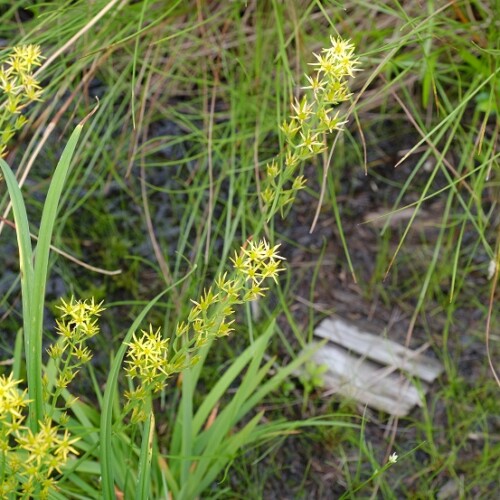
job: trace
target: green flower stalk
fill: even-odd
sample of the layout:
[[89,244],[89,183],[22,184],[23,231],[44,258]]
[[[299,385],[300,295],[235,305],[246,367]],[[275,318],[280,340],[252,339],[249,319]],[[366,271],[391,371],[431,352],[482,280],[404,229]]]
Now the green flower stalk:
[[40,47],[36,45],[26,45],[13,48],[11,54],[4,60],[0,60],[0,159],[7,155],[7,144],[18,130],[22,128],[27,120],[20,112],[30,103],[41,100],[42,90],[38,81],[34,76],[34,71],[36,67],[41,65],[42,58]]
[[75,377],[82,365],[91,360],[91,354],[85,344],[88,339],[100,332],[97,319],[103,310],[102,304],[96,304],[93,299],[86,301],[76,300],[72,297],[68,302],[61,300],[61,305],[56,307],[61,311],[61,317],[56,322],[56,330],[61,338],[48,349],[49,356],[55,361],[56,373],[55,387],[52,392],[45,395],[46,400],[52,399],[52,412],[46,412],[36,432],[24,425],[28,406],[27,390],[22,391],[17,388],[21,381],[14,380],[12,374],[8,377],[0,376],[0,498],[12,497],[47,499],[57,488],[56,473],[61,473],[71,456],[79,454],[73,445],[79,441],[79,437],[73,437],[65,426],[68,420],[67,415],[61,414],[59,424],[53,422],[52,418],[59,395]]
[[170,339],[163,339],[160,329],[154,330],[151,324],[148,331],[142,330],[140,335],[134,334],[132,341],[128,345],[125,371],[130,381],[138,381],[135,388],[125,393],[128,403],[125,412],[132,410],[132,422],[144,421],[148,415],[143,409],[148,407],[151,394],[161,391],[164,387],[168,378],[196,364],[199,359],[198,351],[212,340],[229,335],[233,330],[235,306],[253,300],[263,295],[267,288],[263,285],[268,278],[276,281],[281,268],[281,258],[277,252],[279,245],[273,247],[263,240],[258,243],[251,241],[231,258],[235,270],[230,278],[226,272],[215,280],[215,286],[206,289],[198,300],[194,301],[186,321],[178,323],[170,349]]
[[283,153],[283,165],[280,169],[276,159],[266,165],[266,176],[262,186],[261,197],[269,220],[278,209],[283,213],[284,208],[293,202],[298,191],[305,187],[306,179],[301,175],[297,176],[297,170],[300,165],[325,151],[327,147],[325,138],[327,134],[342,130],[347,120],[334,108],[351,97],[347,79],[353,77],[357,70],[358,60],[354,55],[354,47],[351,43],[340,38],[331,37],[331,47],[323,49],[321,54],[314,54],[316,62],[310,64],[316,68],[316,73],[312,76],[306,76],[308,84],[301,88],[309,93],[291,104],[292,113],[289,120],[284,122],[281,129],[285,137],[285,149]]
[[61,338],[48,349],[49,356],[55,360],[58,370],[58,377],[56,382],[57,394],[72,381],[82,366],[91,360],[92,355],[86,344],[87,340],[99,333],[98,318],[103,310],[102,303],[96,304],[93,299],[84,301],[76,300],[72,297],[68,303],[61,299],[62,305],[56,306],[62,313],[60,319],[56,320],[56,331]]
[[258,243],[251,241],[231,258],[234,269],[233,275],[228,279],[227,272],[216,279],[214,289],[210,288],[206,290],[198,302],[193,301],[194,305],[189,314],[186,322],[178,323],[176,330],[176,340],[182,339],[188,348],[196,350],[213,339],[229,335],[233,330],[232,325],[235,305],[254,300],[263,295],[268,288],[263,285],[268,278],[277,281],[278,273],[283,270],[280,266],[282,258],[277,252],[279,245],[273,247],[263,240]]

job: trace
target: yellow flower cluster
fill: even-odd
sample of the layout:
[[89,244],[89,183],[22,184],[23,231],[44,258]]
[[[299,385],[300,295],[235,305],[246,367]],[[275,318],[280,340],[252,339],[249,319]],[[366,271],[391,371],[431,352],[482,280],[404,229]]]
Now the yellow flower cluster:
[[19,113],[30,103],[41,99],[42,90],[38,82],[33,75],[34,69],[41,64],[42,57],[40,47],[36,45],[26,45],[13,48],[12,52],[0,66],[0,158],[6,155],[6,145],[14,135],[26,122],[26,118]]
[[226,273],[215,280],[215,288],[206,290],[198,302],[193,301],[194,306],[191,310],[186,322],[178,323],[176,331],[176,337],[190,338],[190,343],[196,348],[203,346],[212,339],[229,335],[232,330],[234,305],[254,300],[263,295],[267,288],[263,286],[264,281],[270,278],[276,281],[278,274],[282,269],[280,265],[282,259],[277,252],[279,245],[272,247],[264,239],[258,243],[251,241],[239,252],[235,252],[234,258],[231,259],[235,272],[230,279]]
[[24,420],[23,409],[28,406],[27,394],[26,390],[21,392],[17,387],[22,381],[14,380],[12,373],[8,377],[0,376],[0,424],[2,431],[2,440],[1,444],[3,453],[8,450],[8,436],[22,428],[22,424]]
[[141,330],[142,337],[138,338],[134,332],[132,342],[126,344],[129,348],[126,372],[131,379],[139,378],[142,384],[149,386],[154,384],[154,391],[161,390],[162,386],[158,386],[159,380],[169,375],[167,358],[168,354],[168,345],[169,339],[163,339],[159,328],[155,332],[150,324],[150,331]]
[[40,423],[39,431],[35,433],[22,424],[25,420],[24,411],[28,404],[27,391],[20,391],[17,387],[22,381],[14,380],[12,374],[8,377],[0,376],[0,498],[9,498],[14,497],[47,499],[57,483],[53,475],[54,471],[61,472],[62,467],[68,462],[70,454],[78,454],[77,450],[73,446],[79,439],[72,437],[66,428],[61,435],[58,425],[53,426],[50,419]]
[[226,272],[215,280],[215,287],[207,288],[197,302],[193,301],[193,305],[186,321],[177,324],[175,337],[169,353],[169,339],[162,339],[161,330],[141,331],[141,336],[134,335],[128,347],[125,371],[131,380],[139,378],[139,385],[125,394],[129,402],[128,409],[133,408],[132,421],[144,420],[145,414],[141,410],[150,392],[159,392],[163,387],[168,377],[194,365],[198,360],[197,351],[211,340],[229,335],[232,330],[234,305],[250,301],[262,295],[267,289],[264,285],[264,281],[270,278],[276,281],[278,273],[283,270],[280,266],[282,258],[277,253],[279,245],[272,247],[264,240],[257,243],[251,241],[231,259],[235,271],[229,279]]
[[66,388],[76,375],[81,366],[91,360],[92,355],[85,342],[98,333],[99,329],[97,318],[104,309],[102,303],[96,304],[93,299],[81,301],[71,297],[70,301],[66,302],[62,299],[62,305],[56,307],[62,311],[60,319],[56,321],[56,331],[60,335],[60,339],[48,349],[49,356],[58,363],[59,373],[56,385],[59,389]]
[[125,370],[130,379],[138,378],[140,381],[140,392],[147,393],[150,389],[154,392],[159,392],[164,386],[166,380],[171,374],[179,372],[185,367],[184,363],[184,359],[168,360],[169,344],[169,339],[162,338],[161,329],[154,331],[150,324],[149,331],[141,330],[141,336],[139,337],[134,333],[132,341],[126,344],[129,348],[126,362],[127,366]]
[[289,120],[284,122],[281,129],[285,136],[286,146],[283,163],[283,168],[279,168],[276,159],[266,165],[266,176],[261,194],[269,219],[277,210],[281,210],[294,201],[297,191],[305,187],[306,180],[302,175],[296,176],[299,165],[326,150],[325,134],[342,130],[346,120],[333,108],[351,97],[346,79],[354,76],[359,61],[354,55],[354,47],[351,43],[340,38],[331,37],[331,47],[322,50],[322,54],[314,54],[317,61],[311,64],[317,68],[314,76],[305,76],[309,84],[301,88],[310,92],[290,105],[293,111]]
[[141,336],[133,334],[132,341],[126,344],[128,347],[125,371],[130,380],[138,379],[140,383],[133,389],[124,393],[128,402],[124,413],[128,413],[132,409],[131,419],[133,423],[144,421],[147,415],[145,410],[147,400],[150,396],[151,392],[156,393],[163,389],[168,378],[174,373],[178,373],[188,366],[184,363],[185,357],[169,360],[168,356],[169,350],[169,338],[162,338],[161,329],[154,330],[150,324],[149,331],[141,330]]

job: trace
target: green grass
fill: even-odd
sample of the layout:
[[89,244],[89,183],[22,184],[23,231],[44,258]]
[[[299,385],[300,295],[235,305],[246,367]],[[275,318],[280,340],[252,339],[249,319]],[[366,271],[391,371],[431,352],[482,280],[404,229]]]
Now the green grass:
[[[258,209],[256,175],[284,144],[278,127],[288,115],[290,98],[297,93],[312,57],[337,32],[355,42],[363,66],[353,85],[354,114],[344,135],[338,138],[325,186],[326,193],[316,231],[309,237],[323,179],[323,160],[306,166],[309,183],[286,220],[273,219],[265,229],[289,258],[289,273],[259,307],[262,316],[257,321],[248,307],[238,312],[238,331],[226,342],[210,351],[200,373],[168,388],[162,399],[152,457],[167,456],[167,468],[154,469],[151,487],[160,492],[167,473],[187,481],[195,455],[208,444],[195,431],[190,439],[180,429],[211,394],[210,411],[220,402],[221,434],[248,445],[231,453],[232,469],[215,471],[204,484],[210,495],[234,498],[252,484],[256,498],[268,496],[272,487],[300,499],[316,492],[318,497],[370,498],[433,498],[446,486],[454,498],[494,498],[500,471],[500,443],[498,439],[498,387],[491,373],[485,347],[488,341],[493,366],[498,366],[498,309],[489,297],[497,287],[497,277],[488,280],[488,266],[499,259],[498,205],[499,195],[498,127],[499,103],[498,29],[493,21],[500,13],[496,3],[462,1],[445,8],[432,2],[353,2],[339,6],[331,2],[119,2],[90,28],[89,24],[110,2],[49,2],[28,7],[26,2],[0,2],[0,37],[10,44],[38,43],[50,62],[41,73],[46,101],[29,109],[30,127],[12,143],[8,163],[20,173],[31,167],[23,191],[32,233],[39,234],[37,226],[49,180],[73,128],[99,102],[99,108],[81,132],[55,221],[52,244],[88,264],[121,274],[109,275],[90,271],[52,252],[46,303],[54,303],[60,296],[95,297],[106,302],[102,338],[96,341],[95,396],[116,410],[118,392],[103,392],[111,355],[115,360],[126,331],[153,297],[169,288],[146,316],[169,335],[203,289],[228,263],[228,256],[263,225]],[[278,319],[263,359],[272,374],[294,360],[311,337],[314,325],[329,313],[354,315],[365,320],[374,316],[373,329],[398,323],[389,335],[418,347],[427,341],[446,371],[430,391],[423,408],[396,422],[384,415],[314,393],[307,397],[296,378],[289,376],[287,389],[278,385],[241,420],[227,419],[223,411],[239,400],[231,390],[249,383],[240,355],[261,337],[271,319]],[[22,323],[19,289],[12,278],[1,290],[0,313],[11,340]],[[288,438],[302,450],[284,470],[291,452],[282,436],[297,430],[293,422],[320,417],[322,423]],[[85,479],[95,476],[99,453],[89,436]],[[270,426],[255,434],[253,444],[245,440],[262,408]],[[92,401],[82,398],[82,414],[91,428],[99,426]],[[139,450],[116,438],[127,460],[137,464]],[[235,373],[227,395],[212,392],[232,369]],[[13,244],[15,233],[5,226],[0,237],[3,249]],[[377,476],[393,451],[400,455],[399,462]],[[22,23],[14,13],[22,6],[34,17]],[[186,484],[176,484],[178,497],[195,495]],[[53,61],[49,58],[85,27],[84,31]],[[347,412],[354,427],[334,428]],[[2,266],[18,270],[2,251]],[[349,294],[352,303],[346,307],[337,291]],[[12,357],[13,345],[6,345],[2,360]],[[264,376],[254,391],[275,380]],[[92,479],[87,495],[94,494],[99,485]],[[171,455],[189,457],[177,465]],[[183,401],[179,413],[168,405]],[[84,487],[73,482],[67,491]],[[2,206],[8,198],[1,186]]]

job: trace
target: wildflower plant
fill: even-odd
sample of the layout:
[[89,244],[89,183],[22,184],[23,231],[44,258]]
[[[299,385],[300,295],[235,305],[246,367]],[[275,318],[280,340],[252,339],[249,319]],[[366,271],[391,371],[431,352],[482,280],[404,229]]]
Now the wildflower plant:
[[77,374],[81,367],[92,359],[92,355],[85,342],[99,333],[98,317],[103,310],[102,303],[96,304],[93,299],[87,300],[76,300],[72,297],[68,302],[61,300],[61,305],[55,307],[61,311],[61,316],[56,322],[56,332],[59,336],[59,340],[48,348],[48,354],[56,363],[57,378],[56,385],[58,395],[61,390],[66,388]]
[[[233,270],[220,274],[189,307],[185,318],[166,332],[152,326],[142,329],[147,313],[171,288],[165,290],[147,304],[134,320],[113,358],[103,392],[89,365],[92,355],[86,343],[100,331],[98,320],[104,308],[93,300],[83,301],[72,298],[58,306],[60,316],[56,322],[57,341],[47,349],[49,361],[43,364],[43,315],[51,239],[64,186],[76,146],[87,117],[78,124],[68,141],[51,179],[39,227],[36,252],[33,251],[25,205],[18,183],[9,165],[0,156],[0,166],[11,198],[19,249],[23,308],[23,332],[27,389],[12,375],[0,377],[0,497],[69,498],[76,490],[78,498],[116,498],[118,491],[126,498],[147,499],[153,490],[158,498],[190,499],[199,497],[244,446],[307,424],[300,422],[277,424],[262,421],[262,411],[252,415],[256,406],[304,363],[310,354],[307,350],[287,365],[269,374],[275,360],[265,358],[266,348],[275,330],[272,322],[243,352],[237,355],[215,386],[208,391],[199,407],[194,409],[194,394],[203,364],[213,341],[227,336],[234,330],[236,309],[266,294],[270,282],[276,282],[283,267],[278,248],[254,234],[231,260]],[[331,109],[349,97],[346,79],[354,73],[356,64],[351,43],[332,38],[332,47],[316,57],[317,74],[308,81],[312,97],[305,97],[293,104],[293,115],[283,126],[287,145],[284,154],[285,170],[280,169],[277,159],[268,165],[268,178],[262,194],[266,207],[262,221],[292,202],[296,191],[303,188],[305,181],[297,172],[299,164],[325,150],[323,134],[341,129],[344,121]],[[5,154],[5,143],[22,124],[19,113],[31,101],[40,99],[41,90],[32,73],[41,60],[39,47],[29,46],[14,51],[0,69],[1,104],[0,124],[7,132],[0,142],[0,154]],[[166,454],[161,454],[157,443],[153,398],[162,392],[171,377],[182,373],[177,386],[180,392],[176,414],[171,423],[171,440]],[[70,384],[86,364],[92,380],[101,412],[84,401],[77,400],[69,391]],[[237,386],[227,405],[218,413],[219,400],[233,386]],[[127,383],[124,405],[119,385],[123,372]]]
[[68,429],[63,427],[64,418],[60,424],[55,422],[47,415],[39,424],[39,429],[35,433],[25,424],[27,411],[29,402],[26,389],[21,390],[22,381],[14,379],[12,372],[7,378],[4,374],[0,377],[0,498],[33,498],[47,499],[56,488],[56,475],[61,473],[71,456],[75,456],[79,453],[73,446],[80,438],[72,436]]
[[279,266],[282,259],[277,252],[279,245],[272,247],[265,239],[257,243],[250,240],[247,246],[236,252],[231,260],[234,270],[233,275],[228,278],[227,272],[215,279],[215,288],[206,290],[198,302],[193,301],[194,305],[189,314],[187,321],[177,324],[176,333],[177,346],[181,338],[187,347],[197,349],[213,339],[227,336],[232,330],[234,306],[240,304],[254,300],[263,295],[267,289],[264,285],[265,280],[270,279],[277,281],[277,274],[284,269]]
[[7,145],[17,131],[21,129],[27,120],[20,112],[31,103],[41,100],[42,89],[34,74],[34,70],[41,65],[42,58],[40,47],[36,45],[15,46],[7,57],[0,58],[0,158],[7,155]]
[[148,406],[147,401],[151,394],[159,393],[165,386],[168,378],[195,365],[200,359],[199,350],[215,339],[228,336],[233,330],[235,306],[254,300],[263,295],[268,288],[263,285],[268,278],[277,281],[278,273],[284,269],[280,266],[282,258],[277,252],[279,245],[272,247],[265,239],[258,242],[251,241],[231,258],[235,270],[229,278],[227,272],[217,278],[214,287],[209,287],[193,305],[186,320],[177,324],[171,350],[169,351],[169,338],[163,338],[160,329],[154,330],[150,324],[149,330],[142,330],[139,336],[135,332],[131,341],[126,343],[128,347],[125,364],[125,371],[131,382],[138,381],[134,389],[127,391],[125,395],[128,402],[126,412],[132,409],[132,422],[144,421],[147,416],[144,410]]
[[347,120],[336,107],[351,97],[348,85],[348,79],[354,77],[358,64],[358,59],[354,54],[354,45],[348,41],[330,36],[331,46],[323,49],[320,54],[313,54],[317,61],[310,64],[316,69],[315,74],[306,77],[308,84],[301,88],[307,93],[291,103],[292,115],[280,126],[285,139],[285,146],[281,156],[267,163],[264,182],[262,186],[261,197],[269,220],[278,210],[282,213],[294,200],[298,191],[305,188],[307,182],[303,175],[297,175],[300,166],[323,152],[327,149],[326,136],[336,131],[342,131]]
[[[55,364],[57,383],[50,380],[51,364],[42,364],[43,315],[51,237],[64,184],[78,139],[83,127],[84,120],[75,129],[66,145],[53,175],[42,213],[36,254],[31,246],[30,229],[23,198],[15,176],[7,163],[0,156],[0,169],[5,179],[11,200],[19,248],[23,313],[23,335],[27,377],[27,390],[19,389],[23,382],[12,375],[0,377],[0,489],[2,498],[48,498],[56,495],[57,479],[70,459],[79,453],[74,445],[81,439],[72,434],[67,426],[68,416],[56,406],[59,395],[64,391],[80,367],[90,359],[90,354],[84,345],[85,340],[98,332],[94,317],[103,309],[93,302],[62,301],[62,316],[56,327],[62,339],[49,349]],[[0,85],[3,100],[0,104],[0,120],[6,134],[2,136],[1,152],[5,154],[5,143],[21,125],[20,112],[28,103],[40,98],[41,90],[32,73],[42,60],[39,47],[30,45],[14,49],[12,54],[2,66],[0,72]]]

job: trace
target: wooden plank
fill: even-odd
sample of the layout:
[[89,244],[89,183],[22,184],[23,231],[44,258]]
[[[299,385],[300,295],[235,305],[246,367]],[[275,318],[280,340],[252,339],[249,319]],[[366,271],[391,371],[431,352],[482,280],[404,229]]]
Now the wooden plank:
[[436,360],[423,355],[418,351],[414,351],[388,339],[362,331],[357,326],[337,318],[333,319],[329,318],[322,321],[315,331],[316,335],[338,344],[350,351],[373,360],[379,363],[405,372],[430,383],[434,381],[443,371],[443,366]]
[[382,367],[366,359],[362,359],[349,353],[341,347],[330,344],[325,344],[318,349],[311,358],[317,365],[326,365],[328,369],[323,375],[325,385],[331,390],[337,392],[346,398],[353,399],[361,403],[397,416],[406,416],[415,405],[421,405],[421,399],[427,390],[427,386],[423,382],[420,390],[402,374],[393,372],[392,367]]

